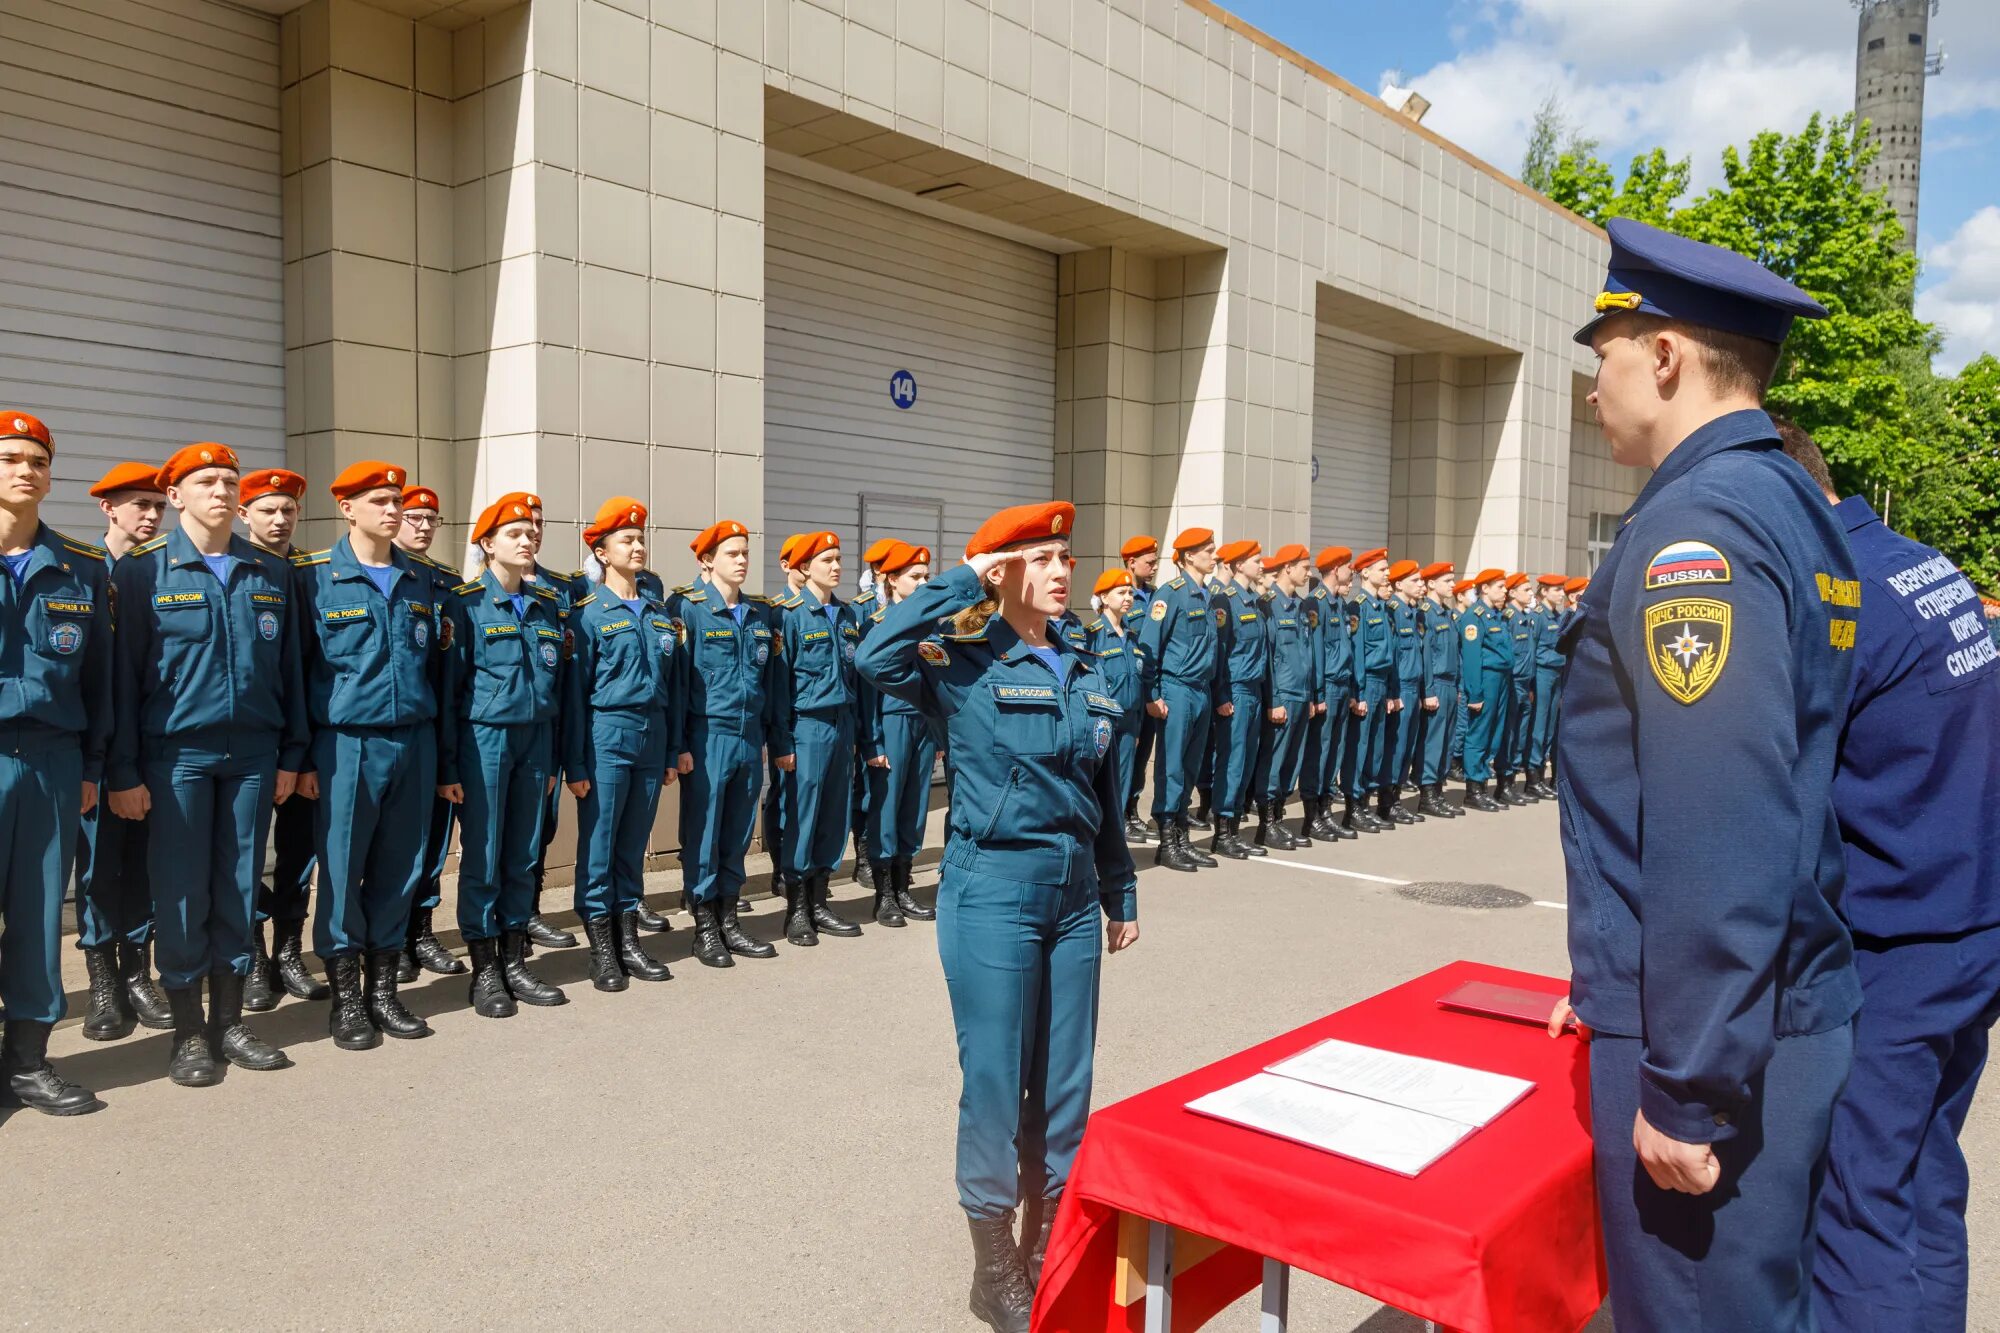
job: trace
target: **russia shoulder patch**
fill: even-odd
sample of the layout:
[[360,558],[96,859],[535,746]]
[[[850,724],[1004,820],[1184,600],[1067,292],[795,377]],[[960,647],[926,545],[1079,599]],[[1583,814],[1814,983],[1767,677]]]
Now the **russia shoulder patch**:
[[918,654],[921,660],[934,667],[948,666],[951,660],[947,649],[940,643],[927,640],[918,644]]
[[1731,569],[1727,558],[1714,546],[1704,542],[1690,540],[1672,543],[1655,554],[1647,565],[1643,588],[1649,591],[1696,583],[1726,583],[1731,581]]

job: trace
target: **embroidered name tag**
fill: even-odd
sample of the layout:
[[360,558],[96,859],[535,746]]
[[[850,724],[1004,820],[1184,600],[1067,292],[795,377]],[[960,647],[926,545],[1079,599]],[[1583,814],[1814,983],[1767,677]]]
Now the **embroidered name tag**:
[[77,615],[90,615],[93,611],[93,604],[89,602],[79,602],[48,600],[44,604],[47,611],[54,614]]
[[505,623],[495,623],[482,626],[484,636],[489,637],[512,635],[516,635],[520,632],[518,626]]
[[1006,685],[995,685],[994,690],[995,697],[1004,700],[1053,701],[1056,697],[1054,689],[1050,687]]
[[286,599],[282,594],[262,592],[251,592],[251,599],[254,603],[277,606],[282,606],[286,604]]
[[711,629],[704,632],[704,639],[724,639],[734,637],[734,631],[729,629]]
[[427,616],[431,615],[431,609],[428,604],[413,602],[406,603],[408,608],[413,614]]
[[334,623],[347,622],[364,619],[369,615],[366,607],[349,607],[347,608],[333,608],[323,611],[323,620]]
[[818,631],[809,631],[803,635],[803,641],[808,643],[823,640],[830,638],[830,631],[824,630]]
[[599,628],[600,634],[609,634],[632,627],[633,623],[630,617],[602,624]]
[[200,605],[206,602],[206,594],[202,592],[157,593],[153,599],[153,604],[158,608]]
[[1116,700],[1104,695],[1093,692],[1085,692],[1086,703],[1092,707],[1115,713],[1122,714],[1123,710]]

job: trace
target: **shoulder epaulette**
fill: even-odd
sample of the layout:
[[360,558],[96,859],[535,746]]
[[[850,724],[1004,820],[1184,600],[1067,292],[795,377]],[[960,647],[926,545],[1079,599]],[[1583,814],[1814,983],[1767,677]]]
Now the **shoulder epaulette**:
[[692,590],[677,590],[682,596],[684,600],[693,603],[699,603],[706,601],[706,593]]
[[330,548],[315,552],[294,552],[290,558],[295,567],[303,567],[325,563],[330,559],[331,550]]
[[977,631],[965,634],[951,633],[946,633],[939,636],[954,642],[984,642],[987,637],[987,629],[983,627]]
[[1184,586],[1185,581],[1184,577],[1177,577],[1169,582],[1164,586],[1169,589],[1178,589]]
[[671,589],[672,593],[685,595],[694,592],[696,585],[692,583],[685,585],[677,585]]
[[1102,628],[1103,622],[1101,618],[1090,623],[1084,627],[1087,632],[1095,632]]
[[160,549],[166,544],[166,537],[162,535],[149,540],[134,547],[129,551],[127,555],[144,555]]
[[457,595],[469,595],[480,591],[484,585],[480,580],[471,580],[455,586],[451,591]]
[[879,623],[884,619],[888,608],[886,604],[878,606],[868,617],[873,621]]
[[59,543],[74,554],[101,560],[106,559],[107,553],[104,548],[74,539],[61,532],[52,530],[53,534]]
[[559,600],[560,594],[540,583],[527,583],[523,586],[546,600]]
[[567,576],[572,582],[589,582],[586,572],[582,569],[577,569]]
[[585,595],[577,600],[572,606],[579,608],[596,602],[596,595],[594,592]]

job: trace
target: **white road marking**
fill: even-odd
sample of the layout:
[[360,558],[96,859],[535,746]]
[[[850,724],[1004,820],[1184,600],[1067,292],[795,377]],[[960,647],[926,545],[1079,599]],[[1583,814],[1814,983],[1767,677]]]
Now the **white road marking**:
[[[1404,880],[1273,857],[1252,858],[1247,864],[1257,865],[1283,866],[1396,887],[1407,886],[1413,882]],[[1567,912],[1567,904],[1542,900],[1532,900],[1534,906]]]
[[1563,911],[1567,911],[1567,905],[1563,903],[1539,900],[1535,900],[1533,905],[1546,908]]

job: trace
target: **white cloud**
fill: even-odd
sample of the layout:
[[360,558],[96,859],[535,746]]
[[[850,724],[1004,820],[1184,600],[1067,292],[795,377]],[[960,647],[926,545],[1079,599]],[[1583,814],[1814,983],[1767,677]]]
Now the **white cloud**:
[[1970,216],[1949,239],[1931,248],[1924,256],[1928,276],[1933,279],[1917,296],[1916,312],[1921,319],[1939,324],[1946,335],[1945,347],[1934,364],[1940,373],[1954,373],[1983,352],[2000,353],[2000,206],[1988,205]]

